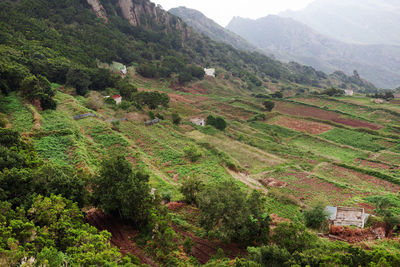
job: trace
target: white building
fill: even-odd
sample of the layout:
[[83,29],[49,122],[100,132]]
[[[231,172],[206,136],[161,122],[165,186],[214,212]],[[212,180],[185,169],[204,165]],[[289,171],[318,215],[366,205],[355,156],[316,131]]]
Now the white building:
[[119,95],[114,95],[113,98],[115,102],[117,105],[121,104],[122,100],[122,97]]
[[204,128],[205,124],[205,119],[203,118],[194,118],[189,121],[194,124],[199,126],[203,126]]
[[345,95],[348,96],[353,96],[354,95],[354,91],[350,89],[346,89],[345,91]]
[[210,69],[204,68],[204,71],[206,76],[210,76],[215,77],[215,68],[208,68]]

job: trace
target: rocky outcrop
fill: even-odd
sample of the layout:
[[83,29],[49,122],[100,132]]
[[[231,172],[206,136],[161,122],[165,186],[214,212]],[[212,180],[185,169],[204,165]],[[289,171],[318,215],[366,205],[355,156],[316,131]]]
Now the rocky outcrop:
[[100,0],[87,0],[88,4],[92,7],[93,12],[95,13],[97,17],[102,18],[107,22],[108,22],[108,18],[107,18],[105,9],[103,7],[99,1]]
[[169,13],[153,3],[147,0],[119,0],[118,5],[121,11],[122,16],[129,21],[131,25],[136,26],[142,26],[148,28],[152,28],[155,24],[159,27],[164,27],[165,33],[172,29],[180,31],[182,34],[182,39],[184,40],[190,37],[192,30],[179,18]]

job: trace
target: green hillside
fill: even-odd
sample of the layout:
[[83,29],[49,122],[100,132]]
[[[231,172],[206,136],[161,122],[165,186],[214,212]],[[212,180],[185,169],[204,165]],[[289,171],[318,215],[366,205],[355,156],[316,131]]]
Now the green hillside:
[[[94,13],[91,8],[92,1],[42,1],[25,0],[0,2],[0,70],[0,266],[339,266],[396,266],[400,264],[397,230],[399,221],[400,157],[398,103],[394,100],[378,105],[362,94],[352,97],[319,95],[332,85],[332,77],[296,63],[284,64],[259,54],[242,52],[200,36],[178,19],[146,1],[99,1],[101,8]],[[369,220],[365,229],[329,227],[321,205],[359,207],[377,216]],[[205,76],[202,67],[216,67],[217,77]],[[196,118],[204,119],[207,125],[203,127],[190,122]],[[112,97],[123,96],[118,106]],[[384,235],[377,238],[375,231],[383,231]]]

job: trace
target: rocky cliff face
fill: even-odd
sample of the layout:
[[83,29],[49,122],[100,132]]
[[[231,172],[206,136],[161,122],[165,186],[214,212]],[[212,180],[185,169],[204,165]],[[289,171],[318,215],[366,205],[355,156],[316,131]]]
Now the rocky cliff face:
[[93,11],[96,15],[97,17],[105,19],[105,21],[107,21],[108,23],[108,18],[107,18],[105,9],[103,7],[99,1],[100,0],[87,0],[88,4],[91,5]]
[[164,10],[158,6],[151,2],[147,0],[118,0],[118,5],[121,11],[123,17],[129,21],[131,25],[136,26],[141,26],[149,28],[153,27],[156,23],[159,27],[163,27],[166,32],[172,29],[180,31],[183,39],[187,39],[191,34],[191,29],[180,19]]

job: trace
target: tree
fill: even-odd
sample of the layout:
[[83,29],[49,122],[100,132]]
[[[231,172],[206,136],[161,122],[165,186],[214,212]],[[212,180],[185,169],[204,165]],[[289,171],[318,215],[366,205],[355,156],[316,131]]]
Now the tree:
[[204,188],[204,183],[199,179],[195,177],[190,177],[183,182],[181,187],[180,188],[180,192],[182,193],[184,197],[184,201],[189,204],[193,204],[197,205],[197,196]]
[[148,175],[141,172],[134,173],[130,162],[121,155],[115,155],[103,160],[99,175],[94,179],[93,192],[94,203],[108,214],[112,215],[116,215],[124,219],[131,221],[137,225],[142,225],[147,223],[150,209],[152,205],[152,198],[150,194],[150,188],[148,183],[149,179]]
[[211,115],[209,115],[206,119],[206,125],[209,125],[214,126],[215,124],[215,117]]
[[219,238],[228,242],[234,240],[244,246],[257,242],[262,243],[266,243],[269,235],[269,218],[264,209],[264,200],[261,196],[261,193],[253,193],[249,195],[242,191],[240,187],[232,181],[225,181],[220,183],[207,186],[204,190],[200,192],[197,199],[199,208],[201,212],[200,217],[200,224],[208,231],[215,232]]
[[272,101],[265,100],[263,103],[263,104],[267,111],[270,111],[268,112],[273,111],[271,110],[275,107],[275,103]]
[[312,209],[305,210],[303,214],[305,219],[306,226],[315,229],[320,229],[324,222],[326,222],[328,219],[329,214],[325,211],[325,207],[322,203],[318,203],[318,204],[311,208]]
[[271,95],[272,98],[283,98],[283,95],[281,91],[278,91],[272,94]]
[[181,73],[180,73],[178,77],[178,80],[181,85],[182,85],[191,81],[193,78],[190,72],[186,71],[185,71]]
[[225,120],[223,120],[225,119],[221,117],[217,117],[215,120],[215,128],[217,128],[219,130],[223,131],[227,126],[227,124]]
[[76,90],[77,94],[81,95],[85,95],[88,91],[89,87],[90,84],[91,86],[91,82],[88,70],[84,68],[78,67],[71,67],[67,74],[67,79],[66,81],[67,85],[74,87]]
[[290,253],[294,253],[296,251],[300,252],[311,247],[315,245],[317,238],[316,236],[308,232],[304,226],[300,224],[296,223],[287,223],[285,222],[278,225],[274,230],[271,239],[275,244],[281,248],[286,248]]

